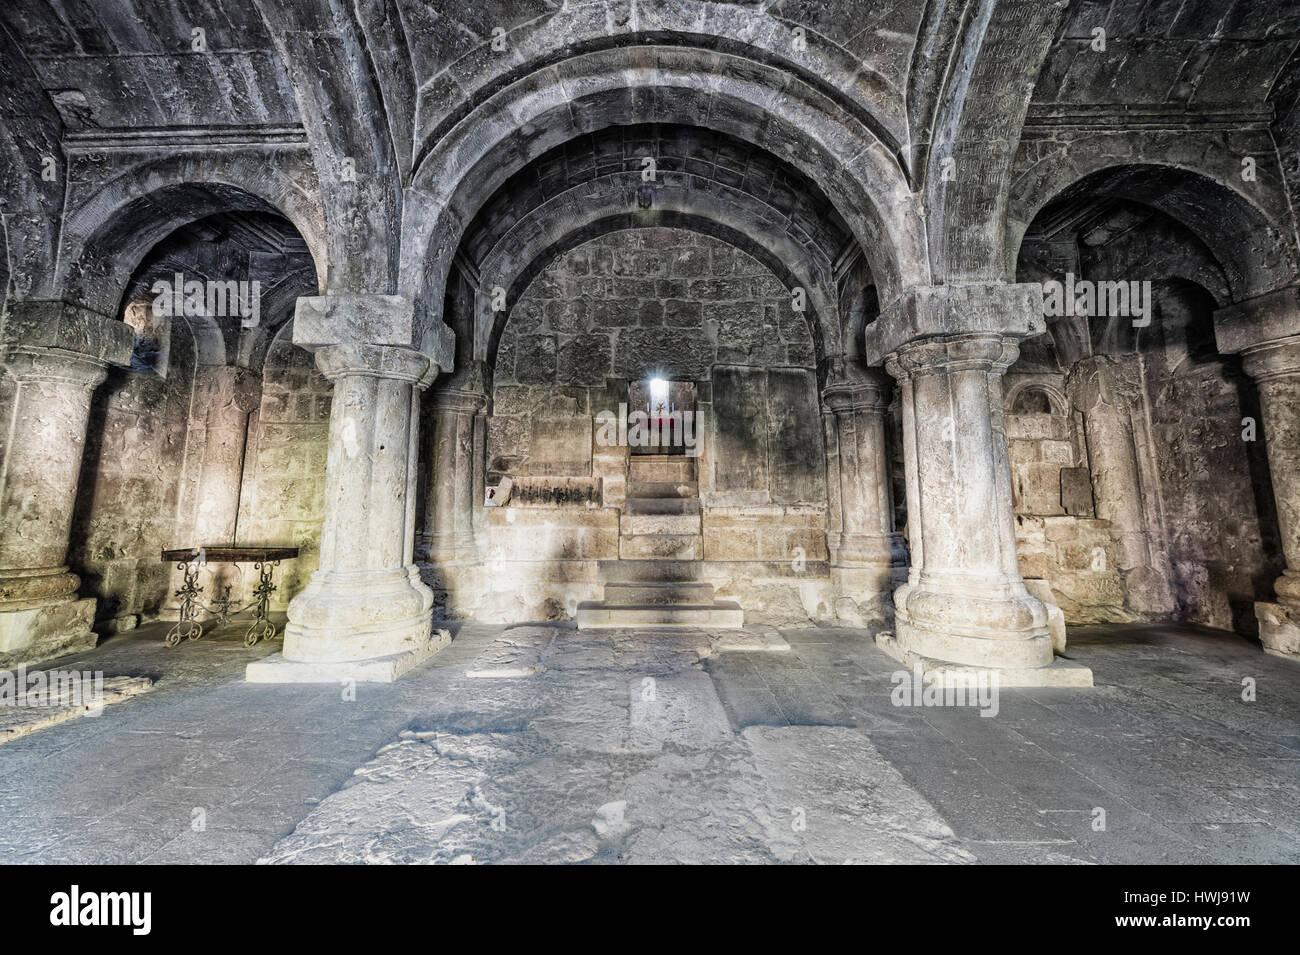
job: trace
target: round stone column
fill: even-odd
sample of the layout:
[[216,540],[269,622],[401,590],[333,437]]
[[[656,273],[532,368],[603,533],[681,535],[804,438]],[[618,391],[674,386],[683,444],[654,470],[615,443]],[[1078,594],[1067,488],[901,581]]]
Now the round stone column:
[[3,461],[3,484],[0,488],[0,610],[18,609],[71,599],[80,584],[78,576],[69,572],[65,563],[93,390],[106,379],[106,365],[76,353],[7,348],[3,361],[8,397],[0,450]]
[[1133,367],[1139,358],[1135,355],[1120,357],[1100,355],[1083,359],[1070,369],[1067,386],[1072,405],[1082,412],[1085,438],[1098,517],[1110,522],[1128,604],[1136,612],[1164,615],[1176,610],[1169,567],[1161,549],[1154,546],[1143,495],[1143,486],[1137,457],[1139,450],[1132,422],[1142,387]]
[[[107,363],[102,357],[77,351],[8,344],[0,350],[3,380],[0,384],[0,564],[0,667],[36,661],[94,646],[94,598],[78,599],[79,577],[65,565],[93,392],[107,375]],[[130,342],[129,327],[117,322],[125,331],[125,342]]]
[[1243,350],[1244,368],[1257,383],[1261,402],[1262,422],[1275,506],[1286,568],[1274,584],[1277,603],[1257,603],[1256,610],[1260,624],[1262,645],[1271,652],[1300,657],[1300,337]]
[[[186,465],[187,474],[198,477],[183,484],[193,487],[192,497],[186,497],[177,525],[183,533],[173,546],[237,545],[237,532],[250,414],[260,405],[261,380],[254,372],[238,366],[201,366],[196,374],[195,407],[206,410],[201,419],[202,429],[193,431],[190,438],[194,450]],[[232,600],[243,603],[251,599],[255,577],[240,565],[212,563],[199,574],[207,599],[218,599],[229,585]],[[174,620],[181,604],[176,594],[184,575],[174,567],[170,571],[172,584],[164,615]]]
[[474,437],[477,416],[485,407],[488,399],[482,394],[446,389],[432,395],[431,449],[427,460],[431,462],[433,485],[427,499],[423,525],[427,530],[427,553],[429,561],[437,563],[477,560],[478,554],[473,524],[475,476]]
[[416,429],[418,425],[419,395],[438,370],[428,357],[403,347],[361,344],[323,346],[314,353],[317,366],[333,383],[320,563],[306,588],[289,604],[283,659],[299,663],[334,663],[392,656],[424,648],[430,640],[433,594],[420,579],[412,557],[415,516]]
[[832,509],[828,538],[837,615],[862,625],[872,620],[888,621],[893,614],[889,596],[907,567],[907,552],[894,526],[892,494],[886,424],[889,381],[881,370],[868,368],[853,359],[839,359],[832,364],[822,396],[829,413],[828,451],[837,457],[828,471],[836,485],[838,506]]
[[1255,604],[1262,647],[1270,653],[1300,658],[1300,333],[1300,287],[1292,285],[1227,307],[1215,313],[1215,336],[1220,353],[1242,355],[1244,370],[1254,378],[1260,394],[1262,421],[1272,489],[1286,568],[1274,584],[1278,602],[1261,601]]
[[211,366],[201,369],[198,386],[205,400],[207,409],[194,524],[196,544],[235,544],[249,416],[260,404],[261,383],[257,375],[247,369],[233,366]]
[[899,647],[912,658],[1002,669],[1039,668],[1053,663],[1053,649],[1044,605],[1028,593],[1018,570],[1008,452],[1003,413],[1002,376],[1018,356],[1017,338],[990,332],[931,337],[905,344],[887,357],[886,369],[899,383],[903,406],[912,568],[908,582],[895,592],[896,632]]
[[481,490],[480,462],[476,458],[477,419],[488,403],[482,391],[457,388],[454,379],[449,387],[437,389],[429,398],[432,419],[426,429],[427,443],[423,456],[425,480],[430,483],[424,496],[424,508],[417,537],[417,552],[423,564],[424,578],[434,590],[435,600],[448,618],[468,616],[477,606],[483,591],[483,570],[474,525],[474,516]]

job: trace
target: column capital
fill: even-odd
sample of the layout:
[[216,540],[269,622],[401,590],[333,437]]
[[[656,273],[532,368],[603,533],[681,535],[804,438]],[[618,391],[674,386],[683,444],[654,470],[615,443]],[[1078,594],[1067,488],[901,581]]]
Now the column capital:
[[822,391],[823,402],[832,412],[861,411],[883,414],[889,406],[889,379],[880,369],[867,367],[857,358],[842,356],[834,359],[829,363],[826,383]]
[[1039,335],[1046,331],[1042,285],[1035,283],[981,283],[937,286],[916,286],[904,290],[895,301],[882,310],[881,315],[864,333],[866,364],[878,365],[905,345],[931,339],[970,335],[993,336],[1014,341]]
[[1122,355],[1093,355],[1080,359],[1069,368],[1066,378],[1066,387],[1072,403],[1081,410],[1088,411],[1104,404],[1123,410],[1131,410],[1139,403],[1143,385],[1136,352]]
[[293,342],[310,351],[329,346],[389,346],[415,352],[443,371],[451,371],[454,365],[455,334],[437,317],[421,315],[409,297],[397,295],[362,294],[327,294],[323,296],[303,296],[297,300],[294,321]]
[[1216,344],[1220,352],[1230,354],[1261,350],[1267,347],[1286,344],[1300,337],[1300,286],[1292,286],[1263,294],[1217,310],[1214,314]]
[[110,365],[129,366],[134,346],[135,330],[125,323],[62,301],[29,300],[11,303],[0,321],[0,346],[6,355],[17,352],[44,355],[51,363],[62,355],[74,364],[98,364],[102,369]]
[[1300,377],[1300,333],[1287,339],[1268,342],[1242,350],[1243,368],[1257,383],[1279,378]]
[[452,374],[443,377],[431,394],[434,410],[474,414],[483,410],[488,404],[488,382],[490,375],[485,362],[474,360],[463,365]]
[[207,389],[209,407],[223,408],[232,404],[246,414],[256,410],[261,401],[262,380],[259,374],[242,366],[219,365],[206,365],[199,368],[197,377],[201,385]]
[[407,348],[367,344],[338,344],[316,348],[315,363],[322,374],[331,381],[351,376],[391,379],[409,382],[419,389],[426,388],[437,376],[438,366],[423,354]]
[[890,375],[901,381],[933,374],[950,374],[954,372],[971,370],[1000,375],[1019,357],[1018,337],[998,334],[976,334],[953,335],[919,340],[901,346],[886,358],[886,369]]
[[91,391],[104,381],[107,375],[108,365],[99,360],[80,353],[51,348],[22,346],[5,344],[0,346],[0,366],[7,375],[20,382],[49,382],[64,385],[70,385]]

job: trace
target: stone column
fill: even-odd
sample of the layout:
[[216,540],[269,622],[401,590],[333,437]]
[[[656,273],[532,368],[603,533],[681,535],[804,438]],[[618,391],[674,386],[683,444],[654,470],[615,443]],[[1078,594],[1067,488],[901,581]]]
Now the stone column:
[[1216,336],[1220,352],[1241,354],[1245,371],[1256,381],[1260,395],[1263,420],[1259,425],[1265,439],[1270,476],[1286,568],[1274,584],[1277,602],[1257,602],[1255,606],[1263,649],[1277,655],[1300,657],[1300,289],[1290,287],[1219,311],[1215,316]]
[[430,482],[421,523],[421,558],[426,561],[426,581],[434,589],[436,602],[443,606],[448,617],[467,616],[477,605],[482,589],[482,566],[474,526],[479,464],[476,457],[477,418],[488,403],[480,381],[453,379],[430,395],[433,420],[427,430],[429,443],[423,456],[425,482]]
[[1091,673],[1084,667],[1052,666],[1054,657],[1046,607],[1027,591],[1018,569],[1008,450],[1003,411],[1002,376],[1018,356],[1018,340],[1043,331],[1041,287],[1033,285],[981,285],[911,288],[873,324],[866,336],[868,359],[880,354],[900,387],[907,467],[909,544],[913,561],[908,581],[895,592],[896,637],[880,644],[898,658],[934,671],[972,667],[998,669],[1006,685],[1036,685],[1059,682],[1091,686]]
[[257,375],[245,368],[229,366],[209,366],[201,369],[196,386],[207,410],[194,523],[194,543],[198,545],[210,543],[235,544],[249,416],[260,404],[261,382]]
[[1071,368],[1066,385],[1072,405],[1083,413],[1085,438],[1098,518],[1109,520],[1129,606],[1137,613],[1167,615],[1176,609],[1171,583],[1172,575],[1163,546],[1164,534],[1159,520],[1148,518],[1148,496],[1139,461],[1141,450],[1135,421],[1140,417],[1143,384],[1134,370],[1138,355],[1112,356],[1098,355],[1083,359]]
[[[194,406],[202,412],[191,416],[191,423],[202,420],[202,431],[193,435],[195,460],[187,455],[187,471],[198,476],[192,483],[193,497],[183,508],[174,546],[236,545],[249,416],[260,404],[261,381],[256,373],[237,366],[201,366],[196,373]],[[210,602],[220,597],[227,585],[232,587],[231,600],[246,601],[252,596],[246,583],[255,583],[255,574],[250,581],[249,569],[229,564],[210,564],[201,578],[205,598]],[[166,616],[176,616],[180,603],[174,595],[181,582],[181,572],[173,568]]]
[[294,343],[314,349],[316,366],[333,384],[319,568],[289,606],[283,653],[249,665],[245,678],[255,682],[331,682],[341,679],[389,681],[445,645],[449,638],[443,630],[431,640],[433,593],[421,580],[414,559],[417,452],[420,394],[439,372],[438,358],[450,364],[451,330],[419,328],[409,299],[396,296],[331,296],[299,299],[295,320]]
[[96,601],[92,598],[78,599],[79,578],[65,564],[94,389],[105,380],[108,364],[129,365],[134,334],[130,326],[60,303],[34,302],[16,304],[0,330],[0,503],[0,667],[43,660],[93,647],[97,637],[92,631]]
[[831,577],[836,596],[836,615],[861,627],[872,621],[889,621],[893,608],[888,596],[906,573],[907,554],[894,523],[886,422],[888,411],[888,379],[880,370],[867,368],[855,359],[843,358],[832,362],[822,396],[829,413],[827,451],[834,457],[827,475],[835,484],[831,496],[839,505],[831,509],[827,540],[831,558]]

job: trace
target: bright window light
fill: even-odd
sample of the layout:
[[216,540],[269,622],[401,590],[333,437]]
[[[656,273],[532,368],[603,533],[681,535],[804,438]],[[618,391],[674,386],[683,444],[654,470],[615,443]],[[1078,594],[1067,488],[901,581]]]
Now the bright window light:
[[668,382],[660,378],[654,378],[649,381],[650,394],[652,402],[667,401],[669,390]]

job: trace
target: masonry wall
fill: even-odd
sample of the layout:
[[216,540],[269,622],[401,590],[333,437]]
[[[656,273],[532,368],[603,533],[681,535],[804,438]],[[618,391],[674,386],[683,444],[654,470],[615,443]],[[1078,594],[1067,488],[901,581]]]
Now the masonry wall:
[[787,289],[771,272],[750,256],[718,240],[679,229],[654,228],[623,231],[597,238],[565,254],[537,276],[512,310],[497,355],[488,448],[488,478],[503,474],[590,475],[590,460],[579,434],[605,399],[607,380],[629,381],[654,376],[693,381],[708,379],[714,364],[814,367],[813,345],[805,318],[793,311]]
[[312,354],[292,344],[292,319],[277,334],[265,357],[261,404],[251,417],[237,540],[242,545],[298,546],[301,557],[284,563],[276,574],[277,592],[272,596],[272,610],[285,610],[290,599],[305,587],[312,572],[318,567],[332,384],[316,369]]
[[489,509],[484,522],[486,573],[493,596],[479,611],[486,617],[568,616],[580,600],[602,597],[596,564],[619,557],[619,510],[625,505],[627,449],[603,447],[596,439],[594,417],[626,400],[629,382],[654,376],[697,383],[696,407],[701,447],[698,463],[704,559],[715,571],[720,596],[737,596],[749,612],[781,602],[784,620],[827,611],[831,602],[816,587],[827,577],[825,460],[812,339],[805,316],[794,311],[787,288],[760,262],[719,240],[678,229],[651,228],[618,232],[592,240],[559,257],[533,281],[511,312],[496,359],[492,412],[487,427],[487,483],[508,477],[529,487],[528,499]]
[[187,324],[176,321],[171,329],[169,356],[164,375],[148,368],[113,369],[94,395],[70,540],[69,565],[82,577],[81,594],[98,598],[96,626],[98,633],[130,628],[158,614],[170,597],[170,570],[160,559],[160,550],[177,543],[173,540],[188,442],[202,438],[189,432],[196,351]]
[[[1258,427],[1251,441],[1247,424],[1260,421],[1257,391],[1236,360],[1216,354],[1212,329],[1213,300],[1203,288],[1184,279],[1154,282],[1155,305],[1149,326],[1134,331],[1127,319],[1119,334],[1094,327],[1092,347],[1129,356],[1139,388],[1128,446],[1142,481],[1133,494],[1142,498],[1143,532],[1168,583],[1173,618],[1250,635],[1257,631],[1252,603],[1267,597],[1282,567],[1262,432]],[[1131,605],[1124,569],[1120,567],[1113,538],[1124,530],[1090,512],[1093,467],[1083,435],[1087,418],[1065,400],[1065,376],[1029,346],[1029,360],[1018,363],[1007,376],[1007,421],[1020,567],[1025,577],[1047,579],[1070,623],[1138,619],[1145,615]],[[1049,413],[1014,406],[1033,387],[1059,396]],[[1093,276],[1119,276],[1114,263],[1101,263]],[[1161,261],[1146,260],[1157,275]]]

